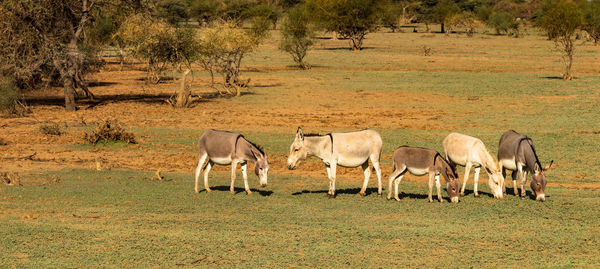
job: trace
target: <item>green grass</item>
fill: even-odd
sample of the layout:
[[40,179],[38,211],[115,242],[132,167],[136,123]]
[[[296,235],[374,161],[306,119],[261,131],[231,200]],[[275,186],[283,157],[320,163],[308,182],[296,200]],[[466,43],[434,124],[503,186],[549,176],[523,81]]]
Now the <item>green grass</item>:
[[[355,195],[360,184],[357,180],[338,180],[338,197],[330,200],[326,196],[327,180],[277,175],[271,175],[267,189],[257,189],[251,197],[244,194],[239,180],[236,196],[229,193],[227,173],[213,173],[210,182],[214,192],[194,194],[191,174],[167,174],[165,181],[150,181],[152,173],[118,170],[110,171],[66,170],[34,176],[61,179],[59,183],[25,187],[2,187],[1,213],[0,264],[18,267],[172,267],[178,265],[241,267],[290,267],[378,267],[401,266],[439,267],[486,266],[593,266],[599,264],[600,224],[600,200],[596,191],[548,188],[549,199],[544,203],[510,197],[497,201],[484,194],[478,199],[469,194],[457,205],[447,203],[428,203],[426,197],[427,189],[423,183],[402,182],[400,190],[405,193],[401,202],[388,201],[375,195],[374,183],[370,185],[370,194],[362,198]],[[253,189],[258,186],[253,174],[249,180]],[[28,220],[27,215],[38,216]]]

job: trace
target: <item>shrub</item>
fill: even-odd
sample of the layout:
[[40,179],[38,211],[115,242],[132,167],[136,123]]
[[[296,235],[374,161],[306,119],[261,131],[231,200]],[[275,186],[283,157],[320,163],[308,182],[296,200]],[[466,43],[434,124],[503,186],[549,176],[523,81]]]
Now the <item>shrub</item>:
[[0,77],[0,111],[8,115],[13,116],[23,116],[30,111],[21,103],[20,98],[20,93],[14,82],[11,78],[4,77]]
[[292,56],[294,61],[303,69],[309,69],[310,65],[303,61],[309,48],[314,43],[312,39],[314,35],[314,31],[313,27],[309,21],[310,17],[304,5],[298,5],[288,11],[287,19],[283,24],[281,30],[283,38],[280,45],[280,49],[287,52]]
[[563,80],[570,80],[573,78],[571,71],[573,61],[574,49],[575,50],[573,37],[576,31],[580,29],[584,24],[582,10],[574,3],[567,0],[547,0],[541,7],[541,14],[536,22],[536,25],[547,33],[548,37],[554,41],[556,45],[563,53],[562,57],[565,65],[565,71],[563,75]]
[[49,123],[51,124],[47,124],[41,125],[39,129],[40,131],[41,132],[46,135],[50,135],[59,136],[63,134],[63,133],[59,125],[60,124],[54,123]]
[[317,19],[322,27],[329,31],[335,32],[343,38],[351,40],[352,50],[361,50],[363,45],[363,40],[368,33],[376,30],[381,20],[385,6],[384,1],[372,0],[307,0],[306,4]]
[[90,143],[95,144],[101,142],[105,144],[109,142],[116,142],[121,141],[129,144],[130,143],[135,144],[136,142],[134,134],[130,132],[126,132],[116,121],[106,120],[101,122],[96,130],[91,131],[84,134],[84,140]]
[[521,36],[520,28],[520,24],[512,14],[508,12],[504,11],[494,11],[489,17],[486,23],[489,27],[494,29],[498,35],[502,34],[511,35],[517,37]]
[[147,61],[147,81],[157,84],[160,80],[160,74],[165,71],[167,67],[190,63],[195,58],[198,51],[198,47],[194,29],[186,28],[177,28],[162,21],[141,15],[136,15],[127,19],[121,26],[117,34],[119,38],[127,45],[133,56]]
[[586,1],[584,5],[583,10],[584,24],[582,29],[588,33],[593,40],[596,45],[600,43],[600,0],[593,0],[591,1]]
[[266,35],[256,27],[246,30],[239,28],[235,22],[231,21],[217,21],[212,26],[203,30],[199,42],[199,52],[198,57],[201,64],[211,74],[211,86],[216,88],[214,79],[215,72],[223,77],[223,89],[216,89],[222,94],[240,96],[240,87],[246,87],[249,81],[242,81],[240,77],[240,69],[243,58],[250,52],[257,48],[262,39]]

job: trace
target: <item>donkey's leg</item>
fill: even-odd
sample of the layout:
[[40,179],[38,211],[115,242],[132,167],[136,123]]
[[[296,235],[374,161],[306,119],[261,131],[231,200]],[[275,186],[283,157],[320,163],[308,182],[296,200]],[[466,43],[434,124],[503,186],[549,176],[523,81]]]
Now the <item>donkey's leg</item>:
[[331,198],[335,198],[335,190],[336,172],[336,168],[337,164],[334,162],[333,161],[330,165],[331,173],[330,177],[331,189]]
[[242,173],[244,181],[244,185],[247,195],[253,194],[252,193],[249,187],[247,173],[247,162],[244,162],[241,166]]
[[475,197],[479,197],[478,188],[478,183],[479,175],[481,167],[476,167],[474,171],[474,195]]
[[233,160],[231,164],[231,183],[230,190],[231,194],[235,194],[234,184],[236,177],[236,170],[238,162],[234,160]]
[[328,175],[329,183],[329,187],[328,191],[327,196],[331,196],[332,195],[332,191],[331,176],[331,170],[330,165],[326,165],[327,177]]
[[525,185],[527,178],[528,173],[527,171],[523,171],[521,177],[520,185],[521,195],[521,199],[525,199],[526,197],[526,192]]
[[513,184],[513,191],[515,196],[519,196],[518,191],[517,181],[516,181],[518,174],[518,170],[514,170],[516,171],[512,171],[511,175]]
[[502,175],[504,179],[502,186],[503,191],[503,195],[506,195],[506,184],[505,186],[506,180],[506,173],[505,169],[504,169],[501,161],[499,161],[498,166],[500,170],[502,173]]
[[369,162],[367,159],[362,165],[362,167],[364,175],[365,179],[364,177],[363,185],[360,191],[357,195],[360,196],[364,196],[367,188],[369,179],[371,174],[370,165],[369,167]]
[[195,192],[198,193],[199,193],[199,178],[202,168],[203,167],[207,157],[207,155],[204,151],[204,153],[200,154],[199,158],[199,162],[195,172]]
[[428,188],[429,186],[428,199],[430,203],[433,202],[432,195],[432,191],[434,183],[435,177],[434,173],[431,173],[430,171],[429,175]]
[[379,161],[372,161],[372,163],[376,173],[378,181],[378,196],[382,196],[382,176],[381,172],[380,165]]
[[461,189],[460,196],[464,196],[465,194],[465,189],[469,175],[470,171],[472,165],[471,162],[467,162],[465,166],[465,172],[463,182]]
[[[401,173],[394,181],[394,188],[395,194],[394,192],[394,197],[396,201],[400,201],[398,188],[399,184],[401,181],[404,174],[405,173]],[[391,188],[390,191],[391,193]]]
[[204,170],[204,183],[205,189],[208,193],[209,192],[212,190],[209,188],[208,181],[208,175],[214,163],[210,159]]
[[435,174],[435,176],[434,176],[437,192],[438,201],[441,202],[443,202],[443,199],[441,193],[441,186],[439,174]]
[[[402,170],[401,170],[396,167],[389,177],[389,182],[387,199],[390,200],[392,195],[392,185],[396,178],[401,174]],[[396,193],[395,197],[397,197],[397,190]]]

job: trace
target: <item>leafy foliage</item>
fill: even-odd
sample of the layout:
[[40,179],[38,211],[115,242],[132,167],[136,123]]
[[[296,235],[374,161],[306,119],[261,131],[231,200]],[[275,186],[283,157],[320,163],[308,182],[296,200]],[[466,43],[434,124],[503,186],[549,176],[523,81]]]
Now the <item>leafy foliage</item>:
[[583,11],[584,24],[582,29],[587,32],[594,41],[595,45],[600,43],[600,0],[592,0],[584,2]]
[[167,67],[188,64],[195,58],[199,48],[197,42],[194,29],[175,27],[161,20],[139,14],[130,17],[122,24],[117,34],[122,41],[128,46],[133,56],[145,60],[147,64],[148,81],[155,83],[160,82],[160,75]]
[[557,46],[563,53],[562,57],[565,64],[565,71],[563,75],[563,80],[571,80],[572,78],[571,69],[573,61],[574,47],[574,42],[573,37],[576,31],[583,26],[583,15],[581,9],[573,2],[566,0],[547,0],[541,8],[541,15],[536,22],[537,26],[546,32],[549,38],[553,40]]
[[266,35],[258,29],[253,27],[249,30],[240,29],[234,21],[218,21],[209,27],[204,29],[199,39],[199,60],[203,67],[210,72],[212,80],[211,86],[215,87],[214,76],[215,72],[223,77],[223,90],[218,89],[221,94],[235,95],[240,96],[240,87],[246,87],[249,81],[242,81],[240,78],[240,68],[243,58],[250,52],[257,48],[262,39]]
[[336,32],[340,37],[350,39],[353,50],[361,50],[363,46],[363,41],[366,35],[378,28],[385,5],[384,4],[385,1],[369,0],[307,0],[306,4],[317,18],[322,27],[328,31]]
[[303,62],[308,50],[313,44],[314,28],[310,22],[310,16],[304,5],[299,5],[289,9],[287,19],[283,24],[281,31],[283,37],[279,48],[287,52],[292,56],[294,61],[303,69],[310,69],[310,64]]
[[495,30],[498,35],[503,34],[518,37],[521,35],[520,27],[520,23],[516,19],[511,13],[504,11],[493,11],[489,17],[486,22],[487,25]]

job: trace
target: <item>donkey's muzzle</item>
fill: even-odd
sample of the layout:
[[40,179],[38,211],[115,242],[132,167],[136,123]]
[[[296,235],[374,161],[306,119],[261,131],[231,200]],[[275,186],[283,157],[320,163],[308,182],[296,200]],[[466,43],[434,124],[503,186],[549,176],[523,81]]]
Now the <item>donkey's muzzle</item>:
[[541,202],[545,201],[545,194],[540,194],[536,196],[536,200],[539,201],[543,201]]

